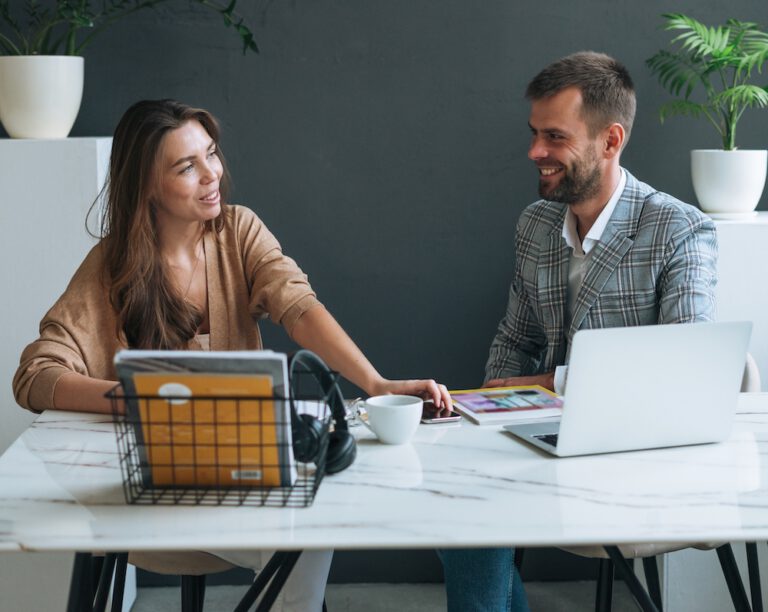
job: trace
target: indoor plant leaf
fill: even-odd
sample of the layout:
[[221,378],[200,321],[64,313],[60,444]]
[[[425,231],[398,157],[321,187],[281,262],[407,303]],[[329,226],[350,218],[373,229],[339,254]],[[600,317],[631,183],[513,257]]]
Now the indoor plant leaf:
[[659,110],[660,121],[674,115],[706,116],[722,137],[725,150],[735,148],[734,136],[738,121],[746,108],[760,108],[768,106],[765,86],[752,82],[768,60],[768,33],[763,32],[758,23],[728,19],[724,25],[708,26],[691,17],[678,13],[667,13],[661,16],[665,19],[664,29],[676,33],[670,41],[671,49],[662,49],[645,62],[663,87],[678,100],[666,103]]
[[[0,0],[0,55],[79,55],[92,39],[114,23],[138,11],[155,7],[167,3],[167,0],[53,0],[50,8],[43,7],[38,0],[26,0],[21,8],[17,0]],[[243,52],[259,52],[253,33],[243,17],[236,12],[238,0],[227,0],[225,4],[214,0],[189,0],[203,8],[222,14],[226,27],[232,27],[241,40]]]

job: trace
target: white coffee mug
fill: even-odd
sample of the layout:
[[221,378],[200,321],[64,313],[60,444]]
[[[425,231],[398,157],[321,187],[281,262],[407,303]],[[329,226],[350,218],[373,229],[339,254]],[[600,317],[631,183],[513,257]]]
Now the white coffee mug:
[[403,444],[410,440],[418,427],[422,414],[423,400],[417,396],[399,395],[383,395],[372,397],[360,403],[367,413],[367,421],[359,419],[361,423],[374,433],[381,442],[388,444]]

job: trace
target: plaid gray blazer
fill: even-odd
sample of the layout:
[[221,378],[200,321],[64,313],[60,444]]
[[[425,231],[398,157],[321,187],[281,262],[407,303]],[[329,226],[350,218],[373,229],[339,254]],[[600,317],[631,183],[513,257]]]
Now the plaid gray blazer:
[[515,269],[506,313],[499,325],[486,366],[486,379],[550,372],[567,361],[568,348],[575,332],[580,329],[707,321],[714,320],[717,252],[716,230],[712,221],[697,209],[638,181],[628,171],[626,186],[601,239],[592,252],[592,262],[575,303],[573,319],[565,330],[566,295],[570,252],[561,234],[566,210],[565,204],[541,200],[526,208],[517,224]]

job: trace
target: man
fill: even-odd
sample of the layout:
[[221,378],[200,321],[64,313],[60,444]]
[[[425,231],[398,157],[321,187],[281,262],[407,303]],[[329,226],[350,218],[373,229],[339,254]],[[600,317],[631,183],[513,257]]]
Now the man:
[[714,319],[717,245],[714,224],[697,209],[638,181],[618,164],[620,155],[629,138],[635,111],[635,97],[630,77],[623,65],[602,54],[584,52],[571,55],[545,68],[529,85],[525,96],[532,102],[529,123],[532,133],[528,156],[537,165],[541,200],[525,209],[517,226],[515,273],[506,314],[492,343],[486,370],[486,385],[538,383],[553,389],[555,367],[565,364],[571,340],[578,329],[703,321]]
[[[537,384],[563,392],[569,345],[578,329],[706,321],[714,319],[717,247],[714,223],[700,211],[641,182],[620,166],[619,159],[630,135],[636,106],[633,84],[625,67],[607,55],[580,51],[555,62],[538,74],[527,87],[526,96],[531,102],[529,124],[532,134],[528,155],[538,168],[540,200],[526,208],[517,224],[515,268],[506,312],[492,343],[486,369],[486,386]],[[510,549],[440,551],[445,571],[449,610],[527,610],[524,592],[515,571]]]

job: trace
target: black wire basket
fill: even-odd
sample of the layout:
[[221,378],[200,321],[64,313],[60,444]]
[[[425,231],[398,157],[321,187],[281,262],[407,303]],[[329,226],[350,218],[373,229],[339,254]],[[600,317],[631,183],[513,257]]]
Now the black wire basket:
[[[280,397],[192,395],[128,395],[119,384],[106,395],[111,400],[125,499],[130,504],[191,505],[241,505],[283,507],[305,507],[311,505],[325,472],[325,461],[332,418],[327,396],[320,393],[300,394],[295,383],[294,401],[300,412],[307,412],[318,418],[321,426],[320,450],[314,463],[297,462],[293,456],[290,401]],[[300,373],[295,378],[309,380],[310,376]]]

